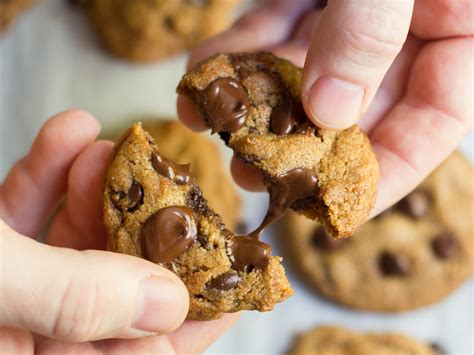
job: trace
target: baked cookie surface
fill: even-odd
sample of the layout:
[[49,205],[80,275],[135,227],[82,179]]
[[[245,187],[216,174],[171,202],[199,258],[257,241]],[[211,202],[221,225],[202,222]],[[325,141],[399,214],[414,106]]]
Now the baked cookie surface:
[[230,23],[231,14],[239,0],[174,0],[170,1],[156,0],[88,0],[85,5],[89,18],[108,50],[116,55],[133,61],[142,62],[152,61],[172,55],[193,47],[206,38],[224,30]]
[[[269,53],[218,54],[200,63],[183,77],[176,91],[195,102],[213,132],[217,132],[240,160],[261,169],[269,191],[287,177],[299,186],[308,185],[308,177],[316,181],[316,187],[307,194],[299,190],[299,196],[291,204],[291,208],[311,219],[321,222],[334,237],[349,237],[358,226],[365,221],[374,205],[379,174],[377,161],[366,135],[356,126],[339,132],[317,129],[305,116],[300,97],[302,71],[289,62]],[[289,176],[296,171],[302,176]],[[291,195],[291,189],[286,195]]]
[[106,179],[104,194],[104,221],[108,236],[109,250],[144,258],[167,267],[182,279],[190,294],[190,308],[188,319],[204,320],[219,318],[223,313],[244,310],[267,311],[291,295],[292,291],[280,262],[281,258],[270,255],[271,247],[265,243],[251,241],[243,236],[236,236],[224,227],[219,216],[209,208],[190,172],[188,165],[179,165],[169,160],[161,154],[151,136],[143,130],[140,124],[134,124],[115,145]]
[[413,338],[404,335],[393,333],[358,333],[342,327],[332,326],[321,326],[312,329],[298,337],[289,353],[291,355],[397,355],[442,355],[444,354],[438,346],[433,346],[425,344]]
[[228,229],[234,230],[239,222],[240,218],[240,200],[236,190],[235,186],[226,172],[228,169],[224,165],[222,158],[217,146],[209,139],[204,136],[193,132],[182,124],[174,120],[157,120],[144,122],[143,127],[154,139],[161,153],[169,159],[179,164],[190,164],[192,168],[192,174],[201,190],[211,209],[217,212]]
[[19,15],[33,4],[37,0],[2,0],[0,3],[0,35],[6,31],[16,18]]
[[473,274],[474,253],[474,172],[470,164],[458,153],[454,153],[431,174],[420,186],[391,209],[360,227],[351,239],[339,241],[331,239],[318,225],[293,214],[286,219],[288,244],[293,255],[291,259],[317,291],[331,300],[353,308],[386,312],[406,311],[438,302],[451,293]]

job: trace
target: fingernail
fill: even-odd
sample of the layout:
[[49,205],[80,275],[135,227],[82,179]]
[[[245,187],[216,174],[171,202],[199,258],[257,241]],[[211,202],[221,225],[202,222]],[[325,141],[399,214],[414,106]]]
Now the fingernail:
[[179,286],[166,277],[150,277],[141,281],[138,298],[138,304],[135,317],[132,325],[135,329],[162,334],[174,330],[183,319],[183,308],[186,303],[185,295]]
[[328,76],[323,76],[318,79],[310,90],[308,97],[307,105],[315,121],[315,123],[325,128],[338,129],[343,129],[352,125],[358,118],[360,114],[365,91],[361,86]]

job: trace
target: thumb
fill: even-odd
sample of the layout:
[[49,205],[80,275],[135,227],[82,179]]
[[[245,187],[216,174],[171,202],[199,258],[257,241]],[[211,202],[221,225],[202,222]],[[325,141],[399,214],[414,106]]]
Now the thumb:
[[134,338],[170,332],[176,329],[185,319],[189,303],[187,290],[180,280],[170,271],[144,260],[130,256],[101,251],[89,251],[81,252],[70,249],[50,247],[18,234],[0,220],[0,261],[1,269],[0,298],[0,326],[8,326],[25,329],[45,336],[67,341],[78,342],[108,338]]
[[319,127],[333,129],[343,129],[352,125],[367,108],[374,96],[384,76],[405,42],[409,28],[413,5],[413,0],[383,2],[376,0],[361,1],[357,0],[330,0],[322,15],[313,36],[305,62],[302,87],[303,103],[307,114]]

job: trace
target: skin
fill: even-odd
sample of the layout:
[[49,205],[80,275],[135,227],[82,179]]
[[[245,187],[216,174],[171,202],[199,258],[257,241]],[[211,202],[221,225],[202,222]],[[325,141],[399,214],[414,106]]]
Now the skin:
[[[188,308],[188,296],[185,287],[177,277],[166,269],[142,259],[105,251],[106,237],[102,221],[102,193],[107,164],[113,145],[110,141],[95,141],[100,129],[98,122],[90,114],[79,111],[67,111],[48,120],[39,133],[29,153],[14,166],[0,188],[0,249],[1,253],[0,314],[0,353],[30,354],[75,353],[99,354],[110,353],[198,353],[204,350],[236,320],[237,315],[227,315],[219,320],[207,322],[184,321]],[[136,321],[138,291],[142,282],[149,279],[162,292],[165,302],[145,303],[138,313],[146,315],[141,323]],[[64,196],[65,200],[52,219],[44,244],[36,241],[49,216]]]
[[[472,63],[472,51],[474,44],[473,2],[445,0],[387,1],[330,0],[324,10],[316,8],[319,2],[312,0],[263,1],[260,7],[243,16],[230,30],[208,41],[192,53],[187,68],[216,53],[266,50],[288,59],[303,68],[302,99],[307,116],[319,127],[330,129],[344,129],[355,123],[361,126],[368,134],[380,165],[381,177],[378,189],[378,200],[372,215],[376,215],[400,199],[412,190],[453,151],[462,138],[473,127],[474,67]],[[236,181],[243,187],[253,191],[264,190],[260,174],[233,159],[231,170]],[[200,131],[207,129],[195,106],[184,97],[178,97],[178,112],[182,121],[195,130]],[[321,100],[314,100],[315,94]]]

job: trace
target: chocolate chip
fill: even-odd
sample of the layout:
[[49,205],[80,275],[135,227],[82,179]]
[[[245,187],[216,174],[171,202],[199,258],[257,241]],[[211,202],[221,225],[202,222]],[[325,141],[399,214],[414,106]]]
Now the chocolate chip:
[[201,234],[198,234],[197,237],[197,241],[203,246],[207,244],[208,242],[206,237]]
[[169,263],[178,257],[190,247],[197,238],[197,228],[192,210],[188,208],[180,206],[171,206],[160,209],[147,220],[141,232],[143,253],[146,259],[156,263]]
[[278,135],[287,135],[293,132],[302,120],[302,115],[300,112],[298,104],[295,102],[290,93],[286,92],[283,96],[283,100],[280,104],[273,108],[270,119],[270,128],[272,132]]
[[143,202],[143,188],[140,184],[135,181],[133,181],[131,186],[128,192],[129,206],[127,211],[132,212],[136,210],[140,207]]
[[431,343],[430,346],[431,347],[433,351],[433,355],[446,355],[446,352],[443,347],[436,343]]
[[163,21],[163,22],[165,26],[168,30],[173,31],[175,30],[175,23],[174,19],[170,16],[166,16]]
[[325,228],[321,227],[317,227],[314,231],[311,240],[311,244],[317,248],[326,251],[333,251],[337,249],[342,245],[343,241],[342,239],[335,239],[330,236],[327,232]]
[[206,114],[206,118],[211,128],[213,133],[225,131],[231,133],[236,131],[242,127],[246,121],[250,106],[247,94],[242,85],[237,80],[227,77],[217,79],[208,86],[204,93],[205,98],[204,102],[204,106]]
[[449,233],[438,234],[435,238],[433,238],[431,242],[431,246],[433,251],[439,259],[450,259],[454,257],[458,254],[459,250],[459,243],[457,238],[453,234]]
[[409,274],[410,263],[409,258],[402,254],[396,254],[389,252],[383,252],[379,258],[379,267],[382,272],[386,276],[405,276]]
[[227,291],[234,288],[240,281],[240,277],[237,272],[230,271],[220,275],[208,282],[207,286],[210,288],[213,288],[218,290]]
[[419,219],[425,216],[429,211],[430,200],[424,192],[420,191],[414,191],[408,195],[402,200],[398,203],[397,208],[399,210],[412,218]]

